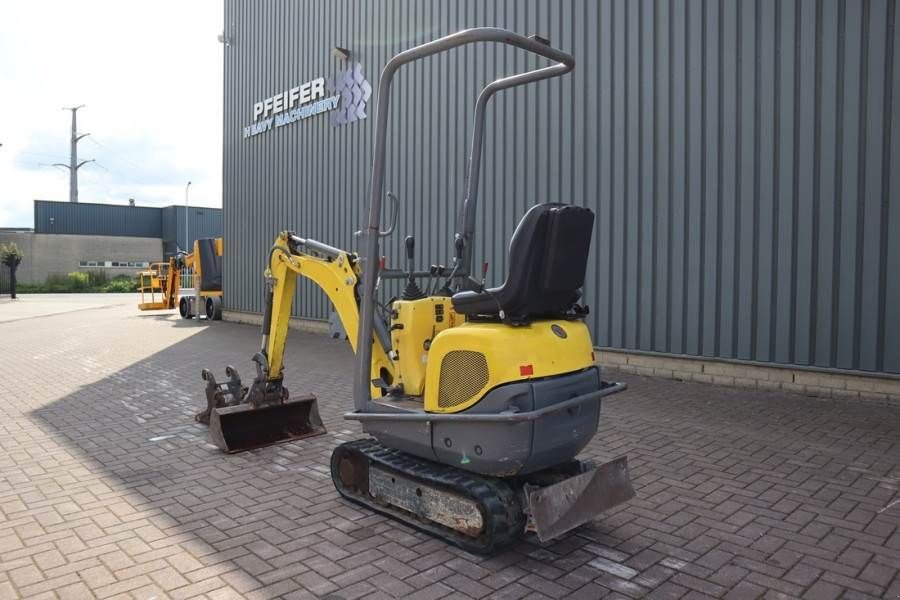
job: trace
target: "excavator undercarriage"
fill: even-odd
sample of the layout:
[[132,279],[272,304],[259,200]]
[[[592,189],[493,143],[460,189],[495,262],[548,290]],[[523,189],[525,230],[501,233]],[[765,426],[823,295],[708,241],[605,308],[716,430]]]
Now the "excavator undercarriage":
[[534,531],[542,542],[550,540],[593,519],[600,512],[633,497],[626,459],[621,457],[600,467],[574,460],[531,474],[510,478],[484,476],[430,461],[384,446],[372,438],[343,443],[334,450],[331,461],[332,478],[339,493],[345,498],[444,539],[470,552],[489,554],[512,543],[525,531]]

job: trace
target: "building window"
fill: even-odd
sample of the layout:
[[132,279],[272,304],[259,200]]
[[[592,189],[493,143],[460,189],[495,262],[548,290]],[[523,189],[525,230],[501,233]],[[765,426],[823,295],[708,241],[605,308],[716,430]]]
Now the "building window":
[[79,267],[88,268],[146,268],[150,265],[149,261],[110,261],[88,260],[81,260],[79,263]]

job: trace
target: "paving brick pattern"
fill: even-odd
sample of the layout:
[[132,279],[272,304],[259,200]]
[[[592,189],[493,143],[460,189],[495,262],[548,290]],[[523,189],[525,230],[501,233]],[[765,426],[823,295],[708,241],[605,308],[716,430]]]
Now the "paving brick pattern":
[[196,598],[585,598],[900,598],[900,409],[897,404],[830,399],[622,376],[632,387],[604,404],[601,429],[585,454],[602,461],[627,452],[638,497],[564,539],[542,546],[530,538],[490,560],[474,556],[340,500],[330,482],[327,465],[332,446],[359,436],[358,426],[339,417],[350,405],[351,354],[346,344],[311,334],[291,332],[286,379],[293,392],[316,392],[329,435],[232,456],[219,454],[190,416],[202,403],[201,366],[221,370],[230,362],[250,376],[249,358],[258,343],[255,327],[225,323],[187,323],[170,314],[140,314],[132,303],[0,323],[0,377],[0,598]]

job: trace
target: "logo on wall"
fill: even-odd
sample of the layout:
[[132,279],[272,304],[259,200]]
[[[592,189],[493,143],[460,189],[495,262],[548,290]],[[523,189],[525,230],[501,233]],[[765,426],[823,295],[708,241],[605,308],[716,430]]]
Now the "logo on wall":
[[365,108],[372,92],[371,86],[362,73],[361,63],[355,63],[327,78],[321,77],[291,88],[266,99],[254,103],[253,112],[254,122],[242,128],[243,138],[251,137],[327,112],[331,112],[331,125],[335,127],[355,122],[366,118]]
[[362,73],[362,67],[361,63],[356,63],[346,69],[337,72],[326,84],[329,91],[340,96],[340,107],[331,114],[331,122],[333,126],[343,125],[366,118],[365,108],[368,101],[371,96],[372,88]]

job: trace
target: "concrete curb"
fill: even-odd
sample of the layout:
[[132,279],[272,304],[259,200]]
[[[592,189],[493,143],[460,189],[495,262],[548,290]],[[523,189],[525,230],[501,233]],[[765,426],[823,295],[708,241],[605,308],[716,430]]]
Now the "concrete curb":
[[769,366],[717,360],[708,358],[684,357],[638,353],[609,348],[600,348],[598,359],[601,365],[627,372],[649,376],[765,390],[783,390],[817,397],[870,399],[900,401],[900,379],[879,376],[879,374],[859,374],[817,369],[792,368],[788,366]]

